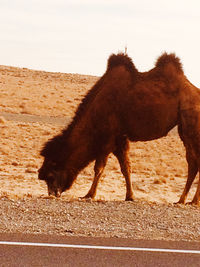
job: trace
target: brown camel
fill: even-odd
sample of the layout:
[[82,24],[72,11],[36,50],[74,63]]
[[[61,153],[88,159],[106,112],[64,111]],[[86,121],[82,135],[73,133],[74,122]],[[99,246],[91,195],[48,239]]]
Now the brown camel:
[[[112,153],[117,157],[126,182],[126,200],[133,200],[133,193],[130,175],[130,171],[128,154],[129,146],[128,141],[146,141],[156,139],[165,136],[175,125],[179,125],[179,133],[185,145],[188,164],[188,178],[185,189],[178,203],[184,203],[188,192],[198,170],[199,163],[198,160],[200,151],[198,130],[199,110],[200,96],[198,90],[188,81],[184,75],[180,61],[174,54],[169,54],[164,53],[157,61],[154,68],[148,72],[141,73],[137,71],[132,61],[128,56],[123,54],[111,55],[108,61],[107,69],[105,73],[88,93],[80,104],[70,125],[59,135],[48,141],[42,149],[41,154],[44,158],[43,164],[39,171],[39,179],[46,181],[49,195],[59,196],[64,191],[70,188],[80,171],[88,165],[91,161],[95,160],[95,175],[91,188],[85,197],[94,197],[96,193],[97,184],[103,172],[109,154]],[[198,205],[199,199],[200,184],[198,185],[197,192],[192,202]]]

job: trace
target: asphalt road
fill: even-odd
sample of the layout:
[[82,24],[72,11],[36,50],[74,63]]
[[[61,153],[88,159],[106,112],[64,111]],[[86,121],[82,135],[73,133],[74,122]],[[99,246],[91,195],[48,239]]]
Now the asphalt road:
[[200,266],[200,243],[188,242],[147,241],[143,240],[124,239],[116,238],[107,239],[103,238],[92,238],[55,236],[35,235],[11,234],[0,234],[0,266],[85,266],[83,267],[92,266],[98,267],[99,266],[124,266],[139,266],[146,267],[157,266],[174,267],[179,266],[183,267],[192,266]]

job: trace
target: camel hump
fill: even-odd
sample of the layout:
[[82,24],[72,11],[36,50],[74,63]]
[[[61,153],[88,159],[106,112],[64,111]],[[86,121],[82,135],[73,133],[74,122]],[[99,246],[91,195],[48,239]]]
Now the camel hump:
[[136,69],[134,64],[133,63],[131,58],[127,55],[123,53],[118,53],[120,54],[113,54],[109,57],[107,65],[107,71],[119,66],[123,66],[128,70],[132,72],[137,72],[137,69]]
[[183,68],[179,58],[173,53],[169,54],[165,53],[158,58],[156,63],[155,66],[162,70],[166,71],[168,70],[169,72],[169,65],[171,70],[171,71],[175,71],[179,73],[183,73]]

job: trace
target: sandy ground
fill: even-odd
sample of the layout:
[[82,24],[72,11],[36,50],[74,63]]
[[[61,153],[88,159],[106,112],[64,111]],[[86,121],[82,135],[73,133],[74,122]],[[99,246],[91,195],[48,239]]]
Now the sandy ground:
[[[47,196],[47,189],[45,183],[37,179],[37,172],[42,162],[39,152],[43,144],[50,138],[61,131],[66,125],[60,123],[56,123],[56,120],[63,119],[70,120],[82,98],[97,80],[97,77],[74,74],[51,73],[10,67],[0,66],[0,172],[0,199],[8,201],[20,201],[20,203],[27,199],[35,201],[41,198],[43,202]],[[131,148],[130,152],[132,171],[132,180],[135,196],[138,201],[145,201],[149,203],[158,203],[154,205],[166,205],[178,201],[186,182],[187,168],[185,157],[185,149],[177,134],[176,128],[165,137],[154,141],[131,143]],[[120,171],[117,160],[111,155],[102,178],[98,187],[95,200],[102,201],[121,201],[125,199],[125,182]],[[60,202],[69,201],[85,195],[89,189],[93,176],[93,163],[82,171],[71,189],[63,194]],[[40,116],[36,118],[36,122],[28,122],[24,119],[30,114]],[[190,193],[188,200],[191,200],[195,192],[197,179],[195,181]],[[10,120],[5,114],[12,113],[14,117]],[[43,120],[50,117],[57,117],[53,121]],[[18,121],[18,114],[21,114],[21,121]]]

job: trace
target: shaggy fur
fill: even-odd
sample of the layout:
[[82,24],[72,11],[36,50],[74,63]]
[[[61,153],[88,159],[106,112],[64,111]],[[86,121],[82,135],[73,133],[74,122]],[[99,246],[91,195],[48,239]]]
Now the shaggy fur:
[[155,66],[161,69],[165,68],[165,66],[169,64],[173,64],[173,65],[176,69],[176,71],[182,73],[183,75],[183,70],[182,63],[181,63],[179,58],[174,54],[173,53],[169,55],[166,53],[165,53],[159,57],[156,62]]
[[[63,130],[61,134],[47,142],[41,152],[41,154],[44,158],[44,162],[39,172],[39,178],[46,181],[48,188],[49,194],[59,195],[65,190],[70,188],[80,171],[88,165],[91,161],[95,160],[95,176],[91,187],[88,193],[85,197],[94,197],[96,193],[96,188],[99,180],[103,172],[109,154],[113,153],[117,158],[126,181],[126,200],[133,200],[133,194],[130,176],[130,171],[128,154],[129,146],[128,141],[146,141],[156,139],[166,135],[175,125],[179,125],[179,133],[185,145],[186,149],[188,164],[188,181],[185,189],[178,203],[184,203],[188,192],[199,167],[200,139],[197,121],[200,122],[199,113],[199,109],[200,97],[197,89],[188,81],[184,75],[180,60],[173,54],[169,54],[164,53],[157,61],[154,68],[148,72],[141,73],[137,71],[132,61],[128,56],[123,54],[111,55],[108,61],[106,72],[92,88],[85,97],[80,104],[72,121],[67,128]],[[199,184],[193,203],[198,204],[199,202],[200,186]],[[191,138],[191,128],[191,125],[195,131]]]
[[107,71],[108,71],[115,67],[119,66],[123,66],[128,70],[131,72],[136,73],[138,72],[133,63],[131,58],[126,55],[126,54],[121,53],[116,55],[114,54],[113,54],[109,57],[107,65]]
[[100,80],[98,80],[96,84],[88,91],[87,95],[83,98],[76,111],[73,119],[66,129],[63,130],[61,134],[48,141],[43,148],[40,153],[43,157],[47,157],[53,159],[57,157],[58,153],[62,150],[64,142],[65,144],[66,142],[68,137],[72,131],[74,127],[75,126],[76,126],[80,118],[82,117],[88,106],[93,100],[101,87],[102,84],[104,79],[104,75]]

